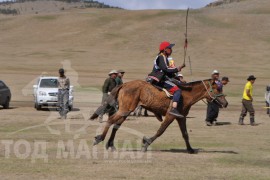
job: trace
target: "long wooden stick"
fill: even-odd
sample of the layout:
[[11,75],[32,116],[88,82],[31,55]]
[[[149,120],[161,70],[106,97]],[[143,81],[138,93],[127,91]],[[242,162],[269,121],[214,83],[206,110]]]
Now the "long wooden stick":
[[184,52],[184,65],[185,63],[187,51],[188,42],[187,37],[187,33],[188,19],[189,8],[187,9],[186,18],[186,26],[185,37]]

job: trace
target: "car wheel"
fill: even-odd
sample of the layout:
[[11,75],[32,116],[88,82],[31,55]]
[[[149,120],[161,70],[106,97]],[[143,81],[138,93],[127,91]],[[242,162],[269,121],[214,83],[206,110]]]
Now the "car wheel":
[[10,98],[8,96],[5,103],[3,106],[4,109],[9,109]]
[[72,111],[73,107],[74,106],[70,106],[68,107],[69,111]]
[[38,105],[36,102],[35,105],[36,110],[41,110],[41,105]]

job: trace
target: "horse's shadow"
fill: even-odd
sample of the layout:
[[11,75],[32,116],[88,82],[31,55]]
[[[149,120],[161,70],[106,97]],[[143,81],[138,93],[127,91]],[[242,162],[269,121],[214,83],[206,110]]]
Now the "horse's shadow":
[[[198,148],[200,149],[194,149],[194,154],[205,153],[217,153],[232,154],[238,154],[238,152],[232,151],[215,150],[206,150],[202,149]],[[185,149],[171,149],[167,150],[160,150],[161,152],[165,152],[180,153],[187,153],[187,150]]]
[[[238,152],[232,151],[226,151],[220,150],[222,151],[216,150],[206,150],[202,149],[198,148],[200,149],[194,149],[194,154],[205,153],[215,153],[230,154],[239,154]],[[163,152],[178,153],[186,153],[184,154],[188,153],[186,149],[171,149],[167,150],[149,150],[147,151],[154,152]],[[141,151],[139,150],[126,150],[129,151]]]

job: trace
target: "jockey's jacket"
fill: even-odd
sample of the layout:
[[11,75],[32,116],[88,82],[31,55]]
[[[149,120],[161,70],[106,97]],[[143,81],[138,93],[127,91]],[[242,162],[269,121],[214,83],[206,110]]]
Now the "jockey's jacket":
[[152,71],[154,72],[159,71],[164,73],[164,76],[168,76],[169,78],[173,78],[178,71],[179,70],[175,67],[171,68],[170,66],[169,68],[169,62],[165,55],[161,53],[161,54],[158,55],[154,61],[154,66]]

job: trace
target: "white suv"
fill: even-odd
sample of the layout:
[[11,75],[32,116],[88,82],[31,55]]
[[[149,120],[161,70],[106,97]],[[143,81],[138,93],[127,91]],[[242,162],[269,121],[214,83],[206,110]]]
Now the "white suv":
[[[39,77],[36,85],[33,85],[34,93],[34,97],[35,107],[37,110],[41,110],[42,106],[58,106],[58,90],[57,83],[58,77]],[[73,98],[74,100],[73,93],[73,86],[70,86],[69,95],[69,110],[71,111],[73,107]]]

